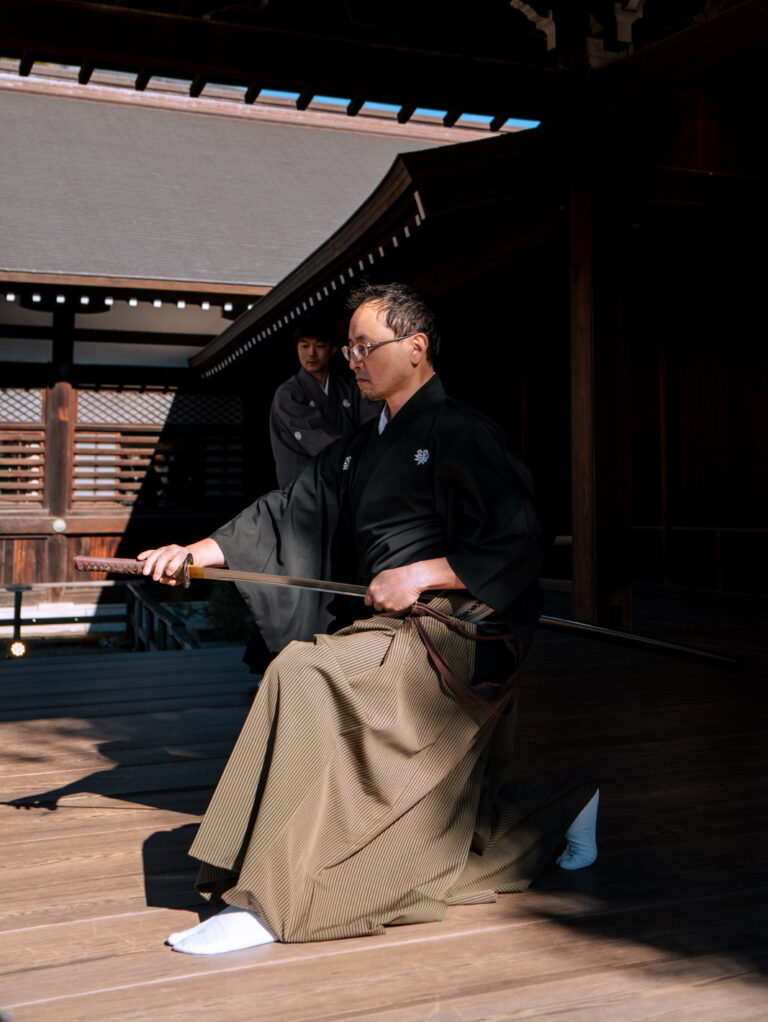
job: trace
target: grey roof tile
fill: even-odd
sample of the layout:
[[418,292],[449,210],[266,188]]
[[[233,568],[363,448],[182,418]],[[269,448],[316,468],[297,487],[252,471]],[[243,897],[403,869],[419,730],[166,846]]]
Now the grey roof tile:
[[2,184],[0,270],[246,284],[275,284],[316,248],[369,196],[399,152],[430,147],[428,142],[238,118],[0,91],[0,180]]

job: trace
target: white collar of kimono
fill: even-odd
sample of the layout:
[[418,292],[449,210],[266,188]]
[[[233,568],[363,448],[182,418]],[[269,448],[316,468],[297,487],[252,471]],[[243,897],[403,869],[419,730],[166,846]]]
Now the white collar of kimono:
[[329,391],[330,373],[329,371],[326,375],[326,378],[323,387],[325,394],[328,395]]
[[381,435],[388,424],[390,420],[390,413],[387,405],[385,404],[380,414],[378,422],[378,434]]

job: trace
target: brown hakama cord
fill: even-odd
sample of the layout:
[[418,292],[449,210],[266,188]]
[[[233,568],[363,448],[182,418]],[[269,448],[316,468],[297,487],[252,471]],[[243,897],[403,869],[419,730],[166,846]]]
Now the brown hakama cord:
[[[532,782],[510,781],[515,711],[498,716],[481,703],[462,700],[436,672],[412,619],[379,615],[310,642],[291,642],[270,665],[190,851],[202,861],[197,889],[254,912],[280,941],[302,942],[381,933],[384,925],[441,920],[448,904],[493,901],[497,892],[524,891],[560,849],[566,829],[594,794],[596,785],[579,777]],[[430,617],[420,623],[455,674],[472,684],[477,644]],[[435,600],[432,605],[451,613],[450,601]],[[493,685],[483,684],[483,698],[493,700]]]

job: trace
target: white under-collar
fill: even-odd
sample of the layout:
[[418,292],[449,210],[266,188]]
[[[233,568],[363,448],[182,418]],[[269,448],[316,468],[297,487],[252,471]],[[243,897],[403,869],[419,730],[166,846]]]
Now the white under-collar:
[[390,421],[390,415],[388,406],[385,404],[380,414],[378,422],[378,434],[381,435]]

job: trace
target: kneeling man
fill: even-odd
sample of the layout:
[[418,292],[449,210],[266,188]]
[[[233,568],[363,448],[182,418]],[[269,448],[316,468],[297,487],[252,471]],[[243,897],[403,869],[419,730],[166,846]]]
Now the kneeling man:
[[367,584],[367,618],[335,597],[298,590],[242,587],[270,648],[282,650],[268,670],[190,851],[202,862],[197,888],[228,905],[220,914],[168,940],[179,952],[213,954],[271,941],[310,941],[381,933],[383,926],[441,919],[448,904],[494,901],[496,893],[524,890],[565,845],[560,866],[577,869],[595,860],[596,786],[580,777],[523,783],[511,776],[515,686],[537,615],[535,587],[542,542],[526,469],[511,455],[500,427],[448,397],[432,367],[439,340],[433,315],[418,294],[404,284],[369,285],[352,296],[349,345],[343,349],[363,397],[386,402],[379,419],[327,448],[302,471],[289,490],[265,495],[207,540],[143,552],[147,574],[168,583],[189,553],[195,563]]

